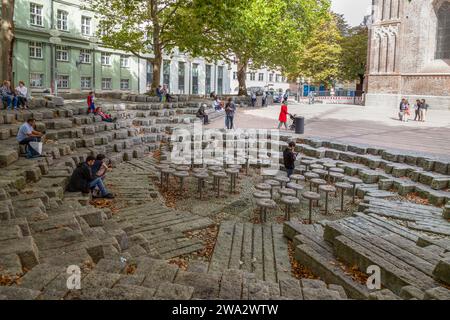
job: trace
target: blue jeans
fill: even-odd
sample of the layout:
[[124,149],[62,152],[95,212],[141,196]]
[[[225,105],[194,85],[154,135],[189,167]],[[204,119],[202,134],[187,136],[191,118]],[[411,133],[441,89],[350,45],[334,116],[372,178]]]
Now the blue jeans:
[[289,176],[293,175],[294,171],[294,169],[287,169],[287,177],[291,177]]
[[104,185],[103,181],[101,177],[98,177],[90,182],[89,185],[90,188],[93,189],[96,187],[98,187],[102,196],[105,196],[109,193]]
[[8,110],[12,108],[13,104],[14,105],[14,109],[17,109],[17,101],[18,103],[17,97],[13,96],[7,96],[2,98],[2,101],[6,101]]
[[25,145],[26,157],[29,158],[34,158],[39,156],[39,154],[28,144],[31,142],[40,142],[41,140],[41,138],[37,137],[28,137],[19,142],[20,145]]
[[227,128],[228,129],[234,129],[234,116],[226,116],[225,120],[225,124]]

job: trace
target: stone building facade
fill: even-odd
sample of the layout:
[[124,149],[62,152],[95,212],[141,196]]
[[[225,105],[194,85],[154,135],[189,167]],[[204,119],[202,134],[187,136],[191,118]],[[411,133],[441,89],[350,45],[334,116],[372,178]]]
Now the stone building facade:
[[421,98],[426,99],[433,109],[450,109],[450,0],[373,0],[373,23],[371,27],[369,44],[368,73],[366,87],[366,105],[371,106],[393,106],[397,105],[402,97],[408,98],[411,102]]

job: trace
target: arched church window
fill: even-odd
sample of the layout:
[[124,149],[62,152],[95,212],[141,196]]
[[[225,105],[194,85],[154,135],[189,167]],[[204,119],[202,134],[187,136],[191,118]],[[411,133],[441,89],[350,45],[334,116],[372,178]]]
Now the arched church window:
[[436,59],[450,59],[450,2],[445,2],[439,9],[437,15],[438,19],[437,34],[437,42]]

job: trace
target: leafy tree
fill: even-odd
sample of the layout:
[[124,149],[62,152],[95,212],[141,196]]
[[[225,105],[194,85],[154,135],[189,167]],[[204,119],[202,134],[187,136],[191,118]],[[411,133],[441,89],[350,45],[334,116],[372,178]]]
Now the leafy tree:
[[[147,0],[143,1],[137,0],[84,0],[90,9],[96,12],[99,19],[98,35],[103,45],[130,52],[136,56],[150,61],[153,67],[152,94],[161,82],[160,75],[163,58],[163,53],[171,54],[174,48],[178,46],[185,48],[191,47],[190,43],[201,40],[196,31],[201,29],[196,25],[200,20],[190,20],[188,16],[191,12],[187,9],[192,7],[194,3],[207,1],[193,0]],[[179,26],[188,21],[192,21],[187,31]],[[194,32],[187,32],[190,28]],[[153,57],[147,58],[150,53]]]
[[319,84],[324,84],[328,86],[332,84],[333,80],[337,78],[339,74],[341,53],[342,53],[340,42],[342,38],[336,23],[336,19],[331,14],[326,18],[319,22],[316,29],[307,43],[303,51],[299,53],[299,61],[296,72],[294,75],[296,77],[301,76],[312,79],[313,82]]
[[365,76],[367,60],[368,40],[368,28],[362,25],[351,29],[348,36],[344,37],[341,42],[342,51],[340,59],[341,60],[340,71],[340,80],[349,81],[359,80],[361,86],[363,84]]
[[263,66],[274,68],[279,68],[286,73],[295,67],[297,56],[293,55],[305,42],[314,25],[315,21],[326,13],[330,4],[328,0],[243,0],[231,7],[226,5],[231,1],[221,1],[224,5],[225,14],[218,16],[214,13],[205,14],[200,8],[191,11],[195,16],[205,22],[204,26],[207,36],[204,43],[196,42],[200,46],[193,50],[196,54],[211,58],[235,62],[237,66],[237,74],[239,85],[239,95],[246,95],[246,76],[248,67],[257,68]]

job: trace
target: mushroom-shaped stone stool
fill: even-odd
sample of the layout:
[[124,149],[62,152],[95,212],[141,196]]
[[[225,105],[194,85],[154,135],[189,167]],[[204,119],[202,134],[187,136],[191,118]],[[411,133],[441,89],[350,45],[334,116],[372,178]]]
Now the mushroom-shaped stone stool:
[[355,177],[349,177],[345,179],[345,181],[351,184],[352,184],[353,188],[352,201],[353,205],[355,203],[356,191],[356,185],[361,184],[364,182],[360,179]]
[[175,171],[176,170],[169,167],[166,168],[162,169],[161,170],[161,187],[164,188],[164,182],[165,184],[165,189],[168,190],[169,188],[169,182],[170,174],[173,174]]
[[271,186],[271,191],[270,189],[271,195],[272,200],[273,198],[273,189],[280,186],[280,182],[275,180],[269,179],[270,180],[266,180],[265,183]]
[[309,200],[309,224],[312,224],[312,205],[313,201],[317,201],[320,199],[320,195],[318,193],[307,191],[309,192],[304,192],[302,195],[302,197],[308,200]]
[[279,190],[279,195],[280,193],[281,197],[283,197],[287,196],[294,197],[296,196],[296,194],[295,190],[287,188],[282,188]]
[[180,182],[180,190],[179,188],[180,193],[183,193],[184,179],[187,177],[189,177],[189,173],[186,171],[176,171],[172,173],[174,176],[179,178]]
[[303,175],[297,174],[292,174],[290,177],[290,181],[294,182],[298,184],[300,180],[301,182],[305,181],[305,177]]
[[304,159],[300,161],[300,164],[304,166],[305,166],[307,172],[309,169],[310,165],[314,164],[315,162],[312,160]]
[[262,183],[255,185],[255,189],[259,191],[268,192],[270,196],[270,190],[272,189],[271,185],[270,185],[266,183]]
[[[325,180],[318,178],[314,179],[311,179],[310,182],[310,190],[316,190],[316,193],[320,194],[319,191],[319,187],[323,185],[325,185],[328,183]],[[319,206],[319,201],[317,201],[317,206]]]
[[296,197],[299,198],[299,194],[302,190],[303,192],[304,187],[303,186],[296,183],[295,183],[292,182],[287,184],[287,188],[294,190],[296,193]]
[[301,165],[297,167],[296,167],[294,171],[296,173],[298,173],[302,175],[307,171],[306,167],[302,165]]
[[335,172],[330,172],[328,175],[328,180],[329,184],[331,182],[335,183],[341,181],[345,178],[345,175],[341,173]]
[[155,165],[155,167],[159,172],[160,170],[160,179],[161,187],[163,187],[163,181],[164,179],[162,170],[164,169],[168,169],[169,167],[169,165],[165,164],[158,164],[160,165]]
[[180,165],[182,166],[177,166],[176,169],[178,171],[189,171],[191,169],[190,166]]
[[290,219],[290,214],[292,206],[298,205],[300,204],[300,200],[298,198],[291,196],[283,196],[281,199],[281,203],[285,204],[285,218],[288,222]]
[[270,199],[271,197],[271,195],[269,191],[257,191],[253,193],[253,197],[256,199]]
[[319,190],[325,193],[325,215],[329,214],[328,213],[328,197],[330,192],[333,193],[333,192],[335,193],[336,192],[336,188],[334,186],[330,185],[321,185],[320,187],[319,185]]
[[239,174],[239,169],[231,168],[230,169],[226,169],[225,171],[230,177],[230,193],[232,193],[236,191],[236,181]]
[[352,185],[348,183],[343,182],[339,182],[335,184],[335,186],[336,188],[341,190],[341,210],[343,213],[344,209],[344,196],[346,191],[352,189]]
[[313,169],[312,172],[318,174],[319,176],[320,177],[324,179],[328,175],[328,171],[321,169]]
[[322,169],[324,168],[323,165],[317,163],[313,163],[315,164],[312,164],[308,167],[310,167],[310,170],[318,169]]
[[310,191],[312,191],[312,185],[311,180],[314,179],[318,179],[321,177],[317,174],[312,172],[306,172],[304,175],[306,179],[306,181],[310,183]]
[[263,178],[263,181],[270,179],[272,179],[277,176],[278,171],[276,170],[269,170],[265,169],[267,170],[261,170],[261,174]]
[[221,179],[228,177],[226,173],[222,171],[217,171],[219,172],[213,172],[212,174],[214,178],[214,185],[216,189],[217,187],[217,197],[220,197],[220,183]]
[[290,178],[289,178],[286,176],[277,176],[272,179],[278,181],[281,185],[281,187],[283,187],[288,183],[290,182]]
[[198,186],[197,190],[199,193],[200,200],[202,200],[203,190],[205,183],[204,184],[205,180],[209,177],[209,175],[207,171],[201,171],[203,172],[198,172],[193,174],[194,177],[196,178],[198,182]]
[[260,208],[261,220],[265,223],[267,220],[267,210],[275,209],[277,205],[276,205],[275,201],[265,198],[263,199],[257,199],[256,202],[257,206]]

